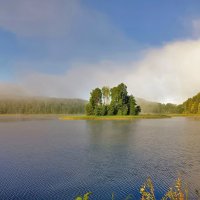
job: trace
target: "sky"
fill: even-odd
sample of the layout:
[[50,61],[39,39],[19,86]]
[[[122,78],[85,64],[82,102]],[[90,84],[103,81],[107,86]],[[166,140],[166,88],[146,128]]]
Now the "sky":
[[200,0],[150,0],[102,0],[98,1],[89,0],[0,0],[0,95],[12,94],[17,95],[27,95],[69,98],[79,98],[88,99],[90,91],[96,87],[108,86],[112,87],[122,82],[126,84],[130,94],[152,101],[180,103],[199,92],[200,88],[200,4]]

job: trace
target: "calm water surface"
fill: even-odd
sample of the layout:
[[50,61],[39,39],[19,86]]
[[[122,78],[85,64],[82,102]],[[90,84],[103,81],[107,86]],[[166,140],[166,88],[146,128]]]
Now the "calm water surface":
[[135,199],[139,199],[139,188],[146,178],[150,176],[154,182],[157,197],[163,195],[174,182],[180,172],[189,186],[191,200],[196,198],[194,193],[195,189],[200,189],[200,120],[192,118],[172,118],[170,119],[155,119],[127,121],[63,121],[48,119],[50,120],[4,121],[0,121],[0,199],[27,200],[47,200],[45,199],[71,200],[77,195],[91,190],[94,194],[91,199],[100,200],[110,200],[112,191],[117,196],[116,200],[123,200],[129,193],[134,194]]

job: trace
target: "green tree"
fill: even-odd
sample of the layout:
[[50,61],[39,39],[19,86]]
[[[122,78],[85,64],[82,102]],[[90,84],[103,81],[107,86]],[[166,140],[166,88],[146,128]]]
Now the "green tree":
[[91,104],[92,103],[87,103],[89,104],[86,104],[85,110],[87,115],[94,115],[94,110]]
[[97,88],[96,88],[90,93],[91,97],[90,95],[90,101],[89,101],[93,108],[94,110],[95,108],[95,107],[102,104],[102,94],[101,89]]
[[106,105],[102,105],[102,116],[108,115],[107,114],[108,110],[108,106]]
[[86,106],[86,114],[89,115],[103,115],[100,113],[102,113],[101,109],[102,110],[101,106],[102,104],[102,93],[101,89],[97,88],[95,88],[90,94],[90,98],[89,102]]
[[110,88],[106,86],[105,85],[102,89],[102,94],[104,103],[103,101],[103,103],[106,105],[108,105],[110,102]]
[[200,102],[198,105],[198,114],[200,114]]
[[[86,114],[89,115],[96,115],[100,116],[107,115],[134,115],[138,114],[141,110],[141,108],[140,107],[136,105],[136,102],[133,96],[129,96],[127,90],[127,86],[123,83],[122,83],[117,86],[110,89],[109,88],[109,87],[104,86],[101,91],[99,88],[92,90],[89,102],[86,107]],[[103,100],[103,105],[102,102],[102,98]]]
[[135,113],[135,115],[139,115],[139,114],[141,111],[141,107],[140,106],[136,106]]
[[124,105],[127,105],[128,102],[127,87],[124,83],[122,83],[117,86],[118,87],[113,87],[111,90],[111,102],[114,106],[117,111],[116,112],[117,115],[121,115],[126,112],[124,111],[126,110]]
[[131,94],[129,97],[129,115],[136,115],[136,103],[135,99]]
[[108,110],[107,114],[111,116],[114,115],[116,115],[116,109],[114,103],[111,102],[109,106],[108,104]]
[[124,104],[126,105],[123,105],[121,109],[122,111],[122,115],[128,115],[128,105]]

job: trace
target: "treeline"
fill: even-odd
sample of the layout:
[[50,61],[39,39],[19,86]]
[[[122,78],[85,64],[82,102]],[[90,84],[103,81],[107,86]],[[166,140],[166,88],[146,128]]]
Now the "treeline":
[[167,114],[200,114],[200,93],[189,99],[183,103],[179,105],[169,103],[165,104],[154,102],[147,101],[139,98],[135,100],[135,99],[132,95],[128,95],[127,91],[127,87],[123,83],[113,88],[103,87],[102,89],[98,88],[92,91],[89,102],[86,107],[87,101],[79,99],[70,99],[52,98],[30,97],[0,97],[0,114],[84,114],[86,110],[86,115],[137,115],[142,109],[142,113]]
[[105,87],[105,85],[102,89],[98,88],[94,89],[90,94],[90,97],[89,102],[86,106],[86,114],[89,115],[103,116],[108,115],[138,115],[141,110],[140,106],[137,105],[135,99],[132,95],[128,95],[127,88],[127,86],[123,83],[122,83],[117,86],[110,89],[109,87]]
[[156,102],[147,101],[143,99],[138,98],[137,101],[137,103],[141,106],[142,112],[142,113],[147,114],[145,113],[162,114],[180,114],[184,112],[183,105],[178,105],[170,103],[164,104]]
[[150,102],[143,99],[137,99],[137,101],[141,106],[143,114],[144,113],[149,113],[168,114],[200,114],[200,93],[198,93],[198,94],[187,100],[181,104],[178,105],[169,103],[165,104],[163,104],[155,102]]
[[27,98],[0,98],[0,114],[83,114],[85,111],[85,107],[86,101],[78,99],[69,99],[49,98],[31,98],[25,97]]
[[190,98],[182,104],[183,108],[183,113],[188,114],[200,114],[200,93],[198,93],[198,94],[191,98]]

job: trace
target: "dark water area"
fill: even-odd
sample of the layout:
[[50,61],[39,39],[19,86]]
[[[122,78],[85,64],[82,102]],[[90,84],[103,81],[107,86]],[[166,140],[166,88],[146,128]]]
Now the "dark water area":
[[200,120],[193,118],[171,118],[167,119],[143,119],[131,121],[61,121],[53,119],[43,120],[6,120],[0,121],[0,199],[27,200],[45,200],[47,199],[70,200],[80,194],[90,191],[94,192],[90,199],[101,200],[110,200],[113,191],[117,200],[122,200],[129,194],[133,194],[136,199],[140,199],[139,188],[145,182],[146,178],[151,177],[155,185],[156,195],[158,199],[173,185],[180,172],[189,189],[190,199],[197,199],[195,195],[195,189],[200,189]]

